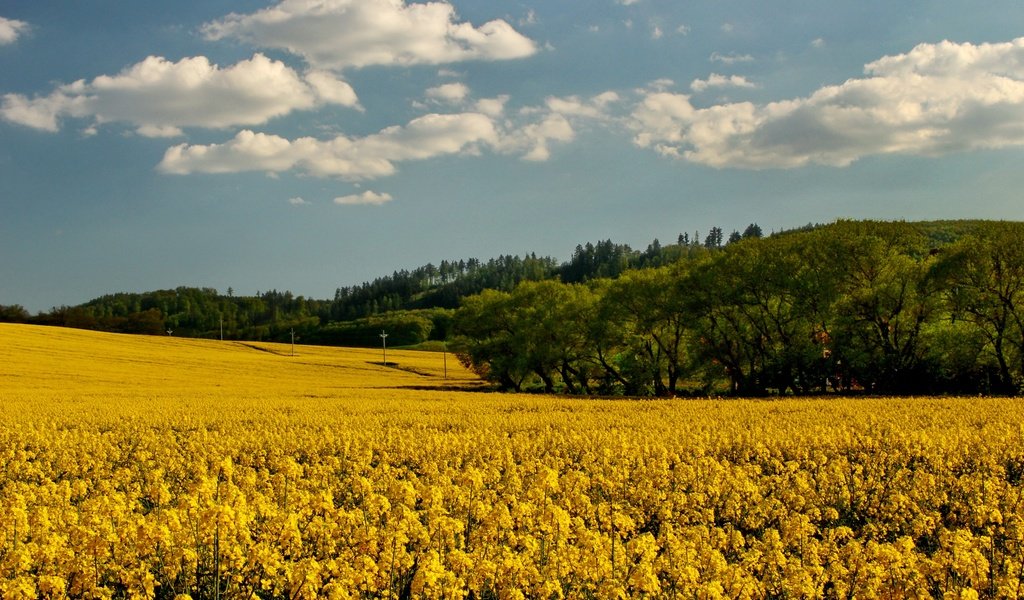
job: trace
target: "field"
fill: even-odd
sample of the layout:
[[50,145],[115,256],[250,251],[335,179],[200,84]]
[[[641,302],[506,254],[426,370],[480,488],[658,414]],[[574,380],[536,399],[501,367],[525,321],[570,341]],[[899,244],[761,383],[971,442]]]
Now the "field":
[[0,324],[0,595],[4,598],[120,597],[197,598],[626,598],[1018,598],[1024,596],[1024,402],[1017,399],[913,398],[773,400],[597,400],[481,393],[476,379],[448,355],[446,379],[441,353],[389,351],[386,368],[378,351],[291,346],[128,336]]

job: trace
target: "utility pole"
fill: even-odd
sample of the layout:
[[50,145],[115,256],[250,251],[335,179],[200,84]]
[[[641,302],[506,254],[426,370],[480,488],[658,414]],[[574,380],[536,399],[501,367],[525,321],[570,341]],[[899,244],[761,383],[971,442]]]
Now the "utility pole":
[[443,355],[444,375],[444,379],[447,379],[447,361],[446,357],[447,353],[447,343],[445,339],[443,342]]
[[291,340],[291,356],[295,356],[295,335],[294,328],[290,328]]
[[220,339],[222,342],[224,338],[223,333],[223,317],[221,314],[220,319]]
[[383,358],[384,366],[387,366],[386,349],[386,339],[388,335],[383,329],[380,335],[382,339],[383,349]]

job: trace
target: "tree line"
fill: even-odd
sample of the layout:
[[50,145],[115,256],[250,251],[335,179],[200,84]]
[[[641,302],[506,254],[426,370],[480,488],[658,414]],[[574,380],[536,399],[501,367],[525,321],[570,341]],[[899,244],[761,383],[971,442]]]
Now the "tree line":
[[504,389],[589,394],[670,395],[730,393],[740,395],[847,393],[906,394],[968,393],[1019,394],[1024,384],[1024,224],[999,222],[893,223],[843,221],[827,226],[763,238],[739,239],[714,252],[703,246],[666,265],[577,283],[554,280],[523,282],[511,291],[489,290],[465,299],[455,315],[454,328],[461,359],[475,371]]
[[0,307],[0,321],[18,322],[136,334],[165,335],[169,332],[176,336],[215,338],[223,333],[224,339],[267,340],[283,340],[291,329],[307,331],[317,327],[329,303],[274,290],[250,296],[235,296],[231,288],[226,296],[211,288],[180,287],[172,290],[161,290],[143,293],[119,293],[105,295],[78,306],[63,306],[32,316],[20,306]]
[[[374,345],[381,328],[396,331],[396,339],[411,345],[447,337],[451,311],[460,305],[462,299],[489,289],[511,291],[522,282],[556,279],[573,282],[618,276],[628,270],[668,264],[699,250],[723,245],[721,229],[715,227],[701,243],[699,235],[680,234],[678,244],[663,246],[655,239],[644,252],[609,240],[578,245],[570,260],[561,264],[552,257],[504,255],[484,261],[478,259],[446,260],[409,270],[401,270],[359,285],[338,287],[332,300],[318,300],[275,290],[237,296],[230,287],[225,295],[212,288],[181,287],[142,293],[111,293],[76,306],[61,306],[33,316],[19,305],[0,306],[0,321],[71,327],[122,333],[179,336],[241,340],[288,341],[294,331],[302,342],[338,345]],[[742,235],[760,234],[760,229],[751,224]]]

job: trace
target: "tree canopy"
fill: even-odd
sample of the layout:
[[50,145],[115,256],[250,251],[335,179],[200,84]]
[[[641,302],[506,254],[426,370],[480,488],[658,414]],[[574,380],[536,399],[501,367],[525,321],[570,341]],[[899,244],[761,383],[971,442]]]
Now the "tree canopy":
[[[842,222],[766,238],[750,235],[713,252],[692,255],[659,268],[627,271],[618,278],[577,283],[545,282],[541,293],[533,283],[502,294],[482,294],[467,300],[454,317],[464,361],[502,387],[641,395],[732,393],[740,395],[846,393],[1021,393],[1024,382],[1024,223],[913,223]],[[705,246],[717,246],[712,232]]]

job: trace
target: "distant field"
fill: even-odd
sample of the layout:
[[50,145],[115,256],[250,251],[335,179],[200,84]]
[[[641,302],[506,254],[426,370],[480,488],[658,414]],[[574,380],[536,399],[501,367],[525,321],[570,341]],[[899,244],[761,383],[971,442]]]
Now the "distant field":
[[612,598],[806,598],[1024,597],[1024,402],[1016,399],[980,399],[598,400],[472,392],[479,382],[449,355],[445,380],[441,353],[389,350],[386,368],[379,351],[287,346],[120,335],[0,324],[0,596],[4,597],[313,598],[525,597]]
[[298,345],[285,344],[204,340],[149,336],[130,336],[70,329],[0,324],[0,364],[6,365],[0,373],[0,387],[5,393],[35,397],[42,393],[81,398],[137,395],[141,398],[196,396],[214,392],[220,397],[259,397],[292,398],[343,394],[342,390],[461,385],[476,383],[476,377],[461,366],[451,353],[447,357],[447,379],[443,379],[445,364],[442,354],[388,349],[388,367],[383,366],[382,349],[345,349]]

